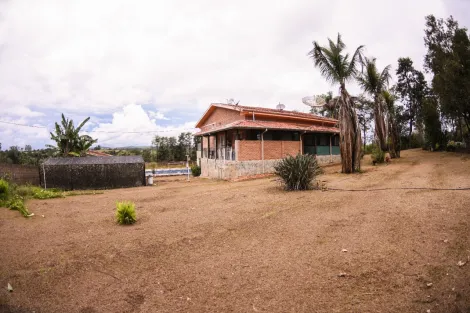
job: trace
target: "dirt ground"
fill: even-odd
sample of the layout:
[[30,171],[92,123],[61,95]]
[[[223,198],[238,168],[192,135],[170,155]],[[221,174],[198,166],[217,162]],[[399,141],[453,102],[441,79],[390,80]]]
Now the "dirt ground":
[[[194,179],[190,182],[166,178],[155,186],[107,191],[99,195],[79,196],[62,199],[29,201],[28,206],[35,217],[27,219],[12,211],[0,208],[0,312],[358,312],[470,312],[470,263],[458,267],[458,261],[467,261],[470,255],[470,191],[389,189],[376,191],[326,191],[284,192],[272,178],[235,182]],[[346,189],[398,188],[407,187],[460,188],[470,187],[470,157],[451,153],[435,153],[413,150],[403,152],[401,159],[382,166],[364,165],[364,174],[340,175],[338,166],[328,167],[320,178],[329,188]],[[130,200],[136,203],[138,222],[131,226],[117,226],[113,220],[116,200]],[[14,292],[7,292],[7,282],[13,286]]]

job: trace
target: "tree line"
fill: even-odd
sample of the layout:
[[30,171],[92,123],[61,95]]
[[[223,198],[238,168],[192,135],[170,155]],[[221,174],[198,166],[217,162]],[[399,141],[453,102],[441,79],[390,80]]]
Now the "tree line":
[[[374,129],[374,143],[381,151],[390,152],[391,158],[400,157],[400,150],[408,148],[421,147],[432,150],[442,150],[451,141],[469,142],[470,117],[470,40],[466,28],[459,27],[458,22],[451,17],[445,20],[430,15],[425,18],[425,30],[424,43],[427,50],[424,60],[424,71],[432,75],[432,82],[427,82],[423,72],[415,68],[413,61],[408,57],[399,57],[396,73],[398,83],[389,87],[391,66],[387,66],[381,70],[377,68],[376,58],[363,56],[363,46],[358,46],[352,55],[344,51],[346,47],[339,33],[336,42],[328,38],[328,45],[322,46],[317,42],[313,41],[313,48],[308,54],[312,59],[315,66],[326,80],[339,86],[339,95],[335,96],[330,92],[316,97],[316,105],[312,105],[311,113],[317,114],[338,119],[340,130],[340,145],[343,172],[348,173],[360,170],[360,157],[363,150],[361,136],[366,142],[366,133]],[[345,85],[354,79],[364,92],[360,95],[354,97],[348,93]]]

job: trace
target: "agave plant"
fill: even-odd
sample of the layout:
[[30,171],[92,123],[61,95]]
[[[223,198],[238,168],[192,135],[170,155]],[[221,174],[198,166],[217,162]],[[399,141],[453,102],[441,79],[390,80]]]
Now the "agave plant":
[[276,175],[280,177],[283,185],[286,190],[308,190],[313,188],[313,182],[317,175],[321,173],[321,170],[314,156],[307,154],[303,155],[299,154],[296,157],[288,156],[277,163],[274,167]]
[[354,104],[346,88],[346,82],[356,77],[359,74],[358,67],[361,63],[363,46],[357,48],[352,56],[344,51],[346,47],[339,33],[335,42],[328,38],[329,46],[320,46],[315,40],[313,43],[313,48],[308,54],[313,60],[315,65],[320,71],[322,75],[328,81],[334,84],[339,84],[339,89],[340,95],[336,102],[338,107],[338,116],[340,132],[340,148],[342,163],[342,173],[351,173],[360,170],[361,138],[361,132]]

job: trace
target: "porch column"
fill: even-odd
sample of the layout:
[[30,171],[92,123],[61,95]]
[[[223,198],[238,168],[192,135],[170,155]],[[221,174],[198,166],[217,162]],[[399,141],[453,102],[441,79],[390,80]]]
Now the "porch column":
[[216,133],[215,136],[215,159],[218,159],[218,140],[217,136],[218,138],[218,133]]
[[208,138],[208,148],[207,146],[208,151],[207,158],[210,159],[210,133],[207,138]]
[[329,148],[330,152],[330,156],[332,156],[332,137],[330,133],[330,139],[329,137],[330,141],[330,147]]

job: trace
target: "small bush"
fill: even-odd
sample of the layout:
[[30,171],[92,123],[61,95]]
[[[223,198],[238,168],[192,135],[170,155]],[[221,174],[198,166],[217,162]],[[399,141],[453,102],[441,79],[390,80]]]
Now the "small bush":
[[45,199],[60,198],[64,197],[64,195],[62,191],[57,189],[43,189],[39,187],[31,187],[32,194],[32,198],[37,199]]
[[135,204],[131,202],[118,202],[117,205],[116,215],[116,219],[119,224],[126,224],[126,225],[135,223],[136,219]]
[[447,144],[446,149],[447,151],[451,151],[452,152],[456,150],[456,146],[457,146],[455,142],[453,141],[449,141]]
[[371,158],[373,163],[384,163],[385,161],[385,154],[382,150],[377,147],[376,146],[372,152]]
[[30,214],[30,213],[25,206],[24,201],[21,197],[17,196],[16,196],[10,200],[9,201],[7,205],[10,210],[15,210],[20,212],[24,217],[28,217]]
[[0,179],[0,200],[6,200],[8,199],[9,191],[9,185],[7,181],[3,179]]
[[276,176],[279,176],[286,190],[308,190],[313,188],[313,182],[317,175],[321,173],[321,170],[315,157],[309,154],[303,155],[299,154],[295,157],[289,156],[278,162],[274,167]]
[[197,177],[201,175],[201,167],[197,165],[192,165],[191,168],[192,175],[195,177]]

